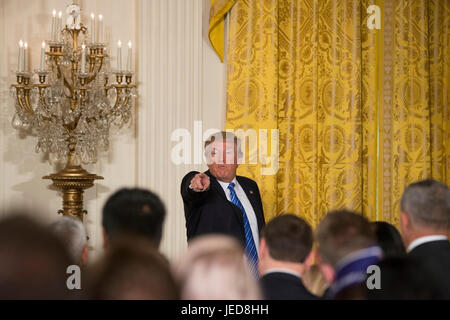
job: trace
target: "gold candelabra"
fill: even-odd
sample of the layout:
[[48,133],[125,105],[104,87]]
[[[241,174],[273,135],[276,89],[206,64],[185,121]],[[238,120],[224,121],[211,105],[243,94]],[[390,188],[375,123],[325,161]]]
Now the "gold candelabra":
[[[136,87],[132,82],[133,72],[131,72],[131,42],[129,46],[127,70],[122,70],[120,44],[118,48],[118,70],[109,71],[109,56],[102,40],[91,34],[89,39],[88,29],[80,21],[80,8],[75,3],[67,8],[68,22],[63,29],[55,18],[55,10],[53,14],[52,40],[48,42],[49,49],[46,53],[44,42],[41,54],[41,67],[33,73],[38,76],[35,84],[32,80],[33,74],[27,70],[27,45],[23,53],[22,42],[19,51],[19,65],[16,74],[17,83],[12,85],[16,111],[12,123],[14,128],[29,131],[38,136],[37,152],[41,151],[48,152],[50,159],[65,163],[65,168],[56,173],[42,177],[53,181],[53,185],[63,192],[63,208],[57,212],[83,219],[83,215],[87,213],[83,208],[83,191],[93,186],[94,181],[103,177],[90,173],[81,167],[81,163],[95,163],[97,159],[97,150],[106,151],[109,144],[109,130],[111,124],[122,126],[130,121],[132,100],[136,95]],[[116,83],[107,83],[112,74]],[[78,45],[81,39],[83,44],[81,50]],[[91,30],[92,33],[99,34],[99,30]],[[62,16],[60,11],[59,20]]]

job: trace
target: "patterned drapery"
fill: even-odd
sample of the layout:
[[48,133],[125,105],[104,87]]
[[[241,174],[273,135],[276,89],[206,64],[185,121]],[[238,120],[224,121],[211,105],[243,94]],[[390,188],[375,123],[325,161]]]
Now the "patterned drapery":
[[[213,45],[219,54],[223,52],[223,17],[228,10],[229,15],[227,94],[227,129],[268,129],[278,129],[279,164],[276,174],[261,175],[262,163],[241,165],[238,173],[254,178],[260,186],[267,221],[279,214],[289,212],[303,217],[315,227],[327,210],[345,207],[361,212],[370,219],[388,221],[398,226],[399,200],[404,189],[411,182],[428,176],[450,184],[450,112],[449,108],[450,68],[450,0],[221,0],[212,0],[211,15],[210,36],[215,33]],[[374,11],[366,10],[372,4],[380,9],[381,29],[369,29],[367,23]]]

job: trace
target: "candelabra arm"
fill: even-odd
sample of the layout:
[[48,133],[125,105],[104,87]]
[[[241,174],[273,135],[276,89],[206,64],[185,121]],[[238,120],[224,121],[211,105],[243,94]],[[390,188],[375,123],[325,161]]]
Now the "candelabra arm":
[[97,70],[95,70],[95,64],[90,64],[90,72],[94,72],[92,76],[87,79],[87,84],[91,83],[92,81],[96,79],[97,75],[100,71],[102,67],[103,63],[103,57],[99,57],[99,65]]
[[89,73],[93,73],[95,68],[96,61],[95,56],[89,56]]
[[93,75],[87,79],[86,83],[88,84],[94,80],[97,76],[97,71],[95,71]]
[[27,112],[27,111],[23,102],[22,99],[20,91],[22,90],[20,90],[23,86],[21,85],[17,85],[13,86],[16,88],[16,98],[21,109],[25,112]]
[[100,71],[103,65],[103,57],[99,57],[99,66],[97,72],[101,72]]
[[[17,85],[13,85],[16,89],[16,98],[19,105],[22,110],[27,113],[33,116],[34,112],[34,111],[32,107],[30,106],[29,97],[30,88],[28,86],[19,84]],[[23,92],[23,95],[20,93]]]
[[118,106],[122,96],[122,89],[123,85],[113,85],[116,89],[116,99],[113,109],[116,109]]
[[24,94],[25,105],[27,112],[31,115],[35,114],[34,113],[34,111],[30,104],[29,98],[30,88],[25,87],[24,90],[25,91]]

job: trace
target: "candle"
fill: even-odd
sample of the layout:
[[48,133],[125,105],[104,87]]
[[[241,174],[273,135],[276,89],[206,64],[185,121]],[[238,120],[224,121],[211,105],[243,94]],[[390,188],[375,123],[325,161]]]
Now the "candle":
[[101,14],[99,14],[98,19],[99,17],[98,26],[98,39],[97,39],[99,43],[103,43],[103,20],[102,20],[103,18]]
[[91,13],[91,25],[90,29],[91,29],[90,33],[91,39],[90,38],[91,42],[91,43],[95,43],[95,32],[96,34],[95,27],[95,17],[94,13]]
[[41,50],[41,54],[40,69],[41,72],[45,71],[45,46],[46,46],[45,42],[42,42]]
[[121,48],[121,42],[119,39],[118,43],[117,56],[117,70],[120,71],[121,71],[122,67],[122,63],[121,59],[122,61]]
[[61,41],[61,37],[62,23],[62,13],[63,12],[59,11],[58,16],[58,20],[56,34],[56,39],[59,43]]
[[18,67],[18,72],[22,72],[23,70],[23,42],[21,39],[19,42],[19,50]]
[[81,73],[85,73],[85,66],[86,62],[85,49],[86,47],[83,43],[82,47],[81,58]]
[[24,44],[24,72],[28,72],[28,45],[26,41]]
[[52,20],[52,32],[51,37],[52,41],[55,41],[56,39],[56,11],[57,10],[53,9],[52,14],[53,15]]
[[130,40],[128,43],[128,48],[127,65],[127,71],[130,72],[132,71],[132,44]]

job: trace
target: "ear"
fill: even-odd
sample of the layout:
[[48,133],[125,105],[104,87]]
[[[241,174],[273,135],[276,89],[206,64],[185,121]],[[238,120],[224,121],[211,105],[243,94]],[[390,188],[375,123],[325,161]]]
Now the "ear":
[[409,229],[410,229],[411,225],[411,220],[407,213],[403,211],[402,210],[400,217],[400,225],[402,234],[405,234],[405,231]]
[[80,260],[80,264],[83,266],[87,266],[88,261],[88,257],[89,249],[87,244],[83,247]]
[[264,238],[261,238],[260,241],[259,252],[258,267],[258,271],[261,276],[265,273],[267,266],[267,259],[268,257],[267,246],[266,242]]
[[266,256],[267,252],[267,247],[266,242],[264,238],[261,238],[260,242],[259,253],[259,260],[260,260]]
[[106,250],[109,246],[109,239],[107,234],[103,226],[102,228],[103,244],[103,249]]

